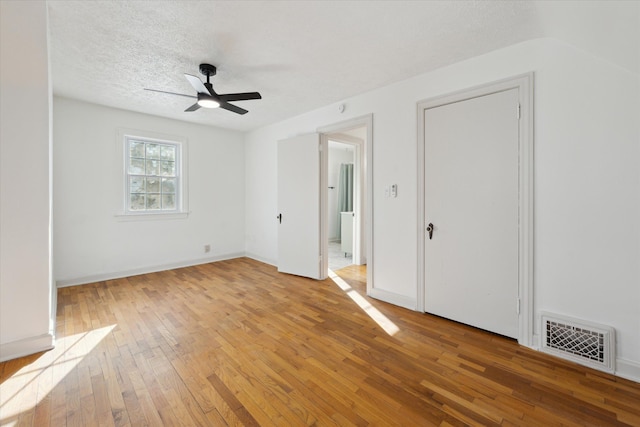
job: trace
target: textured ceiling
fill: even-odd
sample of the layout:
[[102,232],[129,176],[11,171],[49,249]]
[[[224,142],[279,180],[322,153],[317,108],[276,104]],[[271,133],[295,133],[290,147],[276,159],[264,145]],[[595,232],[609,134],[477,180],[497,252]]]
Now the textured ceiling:
[[[54,94],[118,108],[237,130],[247,131],[294,116],[397,81],[528,39],[540,37],[558,37],[592,51],[638,74],[640,2],[617,3],[609,19],[625,21],[590,27],[613,2],[588,2],[590,6],[575,2],[477,1],[49,1],[52,76]],[[195,92],[184,77],[184,73],[199,75],[198,65],[205,62],[218,66],[218,74],[211,80],[218,93],[259,91],[264,99],[235,102],[250,112],[242,116],[220,109],[183,112],[193,101],[187,98],[143,91],[148,88],[188,94]],[[628,44],[612,50],[610,44]]]

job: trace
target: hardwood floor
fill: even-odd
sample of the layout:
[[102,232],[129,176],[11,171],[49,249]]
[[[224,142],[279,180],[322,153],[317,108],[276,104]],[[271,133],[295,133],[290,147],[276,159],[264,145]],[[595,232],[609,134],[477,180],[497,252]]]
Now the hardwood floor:
[[315,281],[277,273],[274,267],[245,258],[63,289],[58,291],[57,344],[55,350],[0,364],[0,424],[5,425],[63,426],[120,425],[140,426],[242,425],[285,426],[312,425],[446,426],[483,425],[579,426],[640,425],[640,385],[520,347],[516,342],[479,330],[363,297],[365,275],[359,266],[348,267],[340,272],[345,281]]

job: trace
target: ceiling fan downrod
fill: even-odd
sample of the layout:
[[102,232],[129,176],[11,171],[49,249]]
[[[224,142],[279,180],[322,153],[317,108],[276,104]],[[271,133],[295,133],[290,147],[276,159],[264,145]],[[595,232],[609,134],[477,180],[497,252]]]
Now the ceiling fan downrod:
[[210,77],[216,75],[217,71],[216,67],[210,64],[209,64],[204,63],[199,65],[199,70],[205,77],[206,75],[207,83],[210,83]]

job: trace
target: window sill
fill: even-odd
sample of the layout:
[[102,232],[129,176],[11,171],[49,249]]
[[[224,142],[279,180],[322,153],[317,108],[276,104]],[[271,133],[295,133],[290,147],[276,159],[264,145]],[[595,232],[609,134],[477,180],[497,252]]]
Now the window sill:
[[150,213],[147,212],[143,213],[118,213],[114,215],[117,221],[138,221],[161,220],[166,220],[187,219],[190,213],[191,212],[180,212],[164,213],[160,212],[156,213]]

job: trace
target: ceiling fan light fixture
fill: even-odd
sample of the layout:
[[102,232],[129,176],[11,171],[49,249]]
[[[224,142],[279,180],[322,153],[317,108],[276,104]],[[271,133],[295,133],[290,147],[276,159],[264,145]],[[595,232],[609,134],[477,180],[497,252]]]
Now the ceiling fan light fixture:
[[204,108],[217,108],[220,106],[220,102],[219,102],[212,97],[198,93],[198,99],[197,104]]

